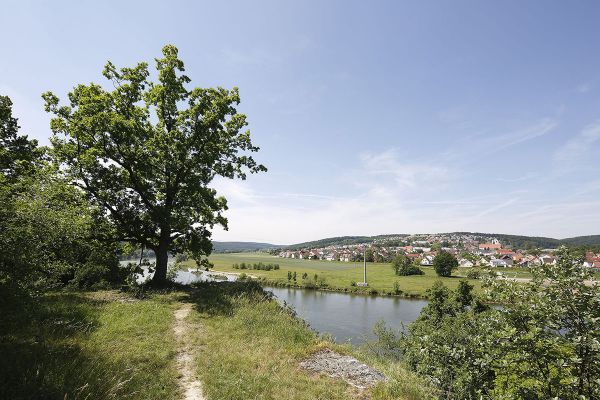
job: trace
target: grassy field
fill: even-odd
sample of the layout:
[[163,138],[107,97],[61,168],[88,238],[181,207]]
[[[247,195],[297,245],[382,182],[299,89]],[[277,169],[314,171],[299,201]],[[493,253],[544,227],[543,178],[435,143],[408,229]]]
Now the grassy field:
[[175,399],[180,398],[174,361],[175,350],[172,338],[172,322],[175,303],[173,296],[158,296],[141,302],[130,299],[119,301],[120,296],[112,292],[45,295],[13,308],[3,304],[2,325],[0,336],[0,399],[92,399],[126,398],[145,399]]
[[[202,379],[205,393],[209,399],[356,399],[371,397],[365,393],[358,391],[341,381],[324,376],[311,374],[298,368],[298,364],[302,359],[314,352],[326,347],[345,353],[354,353],[350,347],[337,345],[321,340],[300,321],[273,301],[265,301],[264,293],[258,284],[225,284],[201,284],[202,289],[192,296],[192,300],[197,306],[198,313],[193,316],[202,328],[202,333],[197,343],[202,350],[197,359],[198,373]],[[373,389],[372,399],[420,399],[429,398],[424,384],[413,374],[396,365],[386,363],[375,365],[391,379]],[[374,365],[375,360],[364,360]]]
[[[466,272],[463,268],[455,270],[453,276],[448,278],[439,278],[431,267],[423,267],[424,275],[405,276],[396,276],[389,263],[368,263],[367,269],[369,288],[352,287],[351,282],[363,282],[363,263],[353,263],[312,260],[286,259],[273,256],[263,253],[231,253],[229,254],[213,254],[210,258],[216,271],[244,273],[266,279],[272,282],[283,284],[288,282],[287,275],[288,271],[295,272],[297,276],[296,285],[303,286],[302,274],[306,273],[310,279],[316,274],[325,279],[325,283],[333,289],[361,292],[375,290],[380,294],[392,293],[394,289],[394,282],[397,282],[404,295],[411,296],[424,296],[427,289],[431,287],[435,281],[440,280],[450,288],[454,289]],[[241,270],[232,268],[232,264],[249,263],[276,263],[280,264],[280,269],[268,271],[258,270]],[[480,280],[470,280],[478,291],[481,287]],[[193,267],[193,262],[188,262],[188,266]]]
[[[177,344],[173,334],[174,312],[185,303],[192,303],[192,311],[187,318],[193,329],[187,333],[194,352],[194,363],[206,399],[396,399],[413,400],[431,398],[431,393],[420,379],[399,365],[370,359],[348,346],[341,346],[319,339],[316,334],[268,296],[256,282],[242,283],[201,283],[191,290],[161,294],[150,294],[142,300],[114,291],[45,295],[19,309],[7,313],[6,304],[2,304],[3,318],[0,334],[0,398],[13,399],[178,399],[184,396],[178,385],[178,373],[176,364]],[[388,376],[389,381],[380,384],[368,392],[358,391],[342,381],[304,371],[297,365],[303,358],[325,347],[352,354],[378,368]]]

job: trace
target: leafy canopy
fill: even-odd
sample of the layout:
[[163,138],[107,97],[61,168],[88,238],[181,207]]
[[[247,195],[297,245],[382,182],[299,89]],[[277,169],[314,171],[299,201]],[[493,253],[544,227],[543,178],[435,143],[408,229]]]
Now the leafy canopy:
[[444,251],[440,251],[434,258],[433,262],[433,266],[438,276],[447,277],[451,276],[452,271],[458,267],[458,262],[456,258],[450,253]]
[[198,261],[211,252],[210,229],[217,224],[227,228],[227,220],[222,214],[228,203],[208,186],[216,176],[246,179],[246,174],[267,170],[247,154],[259,150],[252,144],[245,116],[235,110],[240,100],[238,89],[210,88],[187,88],[190,79],[182,73],[185,69],[175,46],[167,45],[162,49],[163,57],[156,60],[157,81],[150,80],[149,64],[142,62],[133,67],[117,69],[110,61],[106,64],[103,74],[115,89],[109,90],[98,84],[77,85],[69,95],[70,105],[60,105],[57,97],[49,92],[45,93],[46,110],[54,114],[51,124],[56,160],[65,166],[74,183],[86,191],[95,202],[104,208],[119,231],[119,240],[131,242],[154,250],[159,258],[167,252],[188,252]]

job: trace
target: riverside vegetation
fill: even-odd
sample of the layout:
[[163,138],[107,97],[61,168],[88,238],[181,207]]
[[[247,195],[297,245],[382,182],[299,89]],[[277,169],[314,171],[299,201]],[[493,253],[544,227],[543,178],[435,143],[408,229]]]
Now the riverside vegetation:
[[[52,399],[177,399],[184,396],[177,359],[181,338],[174,337],[175,313],[193,304],[187,319],[199,326],[184,341],[194,349],[195,375],[209,399],[277,398],[306,399],[317,398],[350,398],[364,396],[343,382],[298,369],[303,357],[326,347],[345,353],[356,351],[321,339],[291,312],[281,307],[254,282],[199,284],[187,289],[168,281],[165,254],[172,252],[191,254],[196,266],[205,266],[210,249],[210,229],[216,224],[227,226],[222,214],[227,202],[208,186],[215,176],[244,178],[246,174],[266,170],[247,154],[259,150],[251,143],[244,116],[234,110],[239,100],[237,90],[186,88],[188,81],[174,46],[166,46],[156,63],[158,80],[151,83],[147,63],[120,69],[108,62],[104,72],[114,90],[96,84],[78,85],[69,95],[70,105],[61,105],[56,95],[45,93],[46,110],[54,114],[52,146],[47,148],[21,134],[8,97],[0,96],[0,341],[0,398],[23,399],[39,398]],[[373,398],[428,399],[428,387],[421,378],[391,363],[372,360],[391,380],[372,389]],[[153,250],[158,257],[153,281],[147,286],[135,285],[138,264],[121,266],[118,256],[139,248]],[[367,362],[370,356],[354,353]]]
[[[450,277],[439,277],[433,267],[420,267],[421,275],[415,274],[403,276],[396,274],[394,264],[384,263],[367,263],[367,271],[368,287],[355,286],[357,282],[363,282],[363,263],[353,263],[330,261],[307,260],[278,258],[265,253],[228,253],[226,254],[213,254],[208,258],[216,271],[240,273],[241,270],[234,267],[243,263],[250,265],[261,263],[265,265],[276,263],[280,268],[276,270],[245,270],[246,275],[250,275],[260,279],[263,283],[274,286],[290,286],[331,290],[354,293],[389,295],[399,295],[408,297],[423,298],[427,296],[427,290],[440,280],[451,289],[455,289],[462,278],[467,278],[477,292],[481,291],[481,281],[478,274],[467,276],[470,269],[454,269]],[[505,271],[507,276],[526,277],[531,275],[526,271]],[[183,266],[191,269],[195,268],[193,261],[185,261]],[[475,270],[482,275],[486,275],[486,271]]]
[[175,311],[184,303],[192,303],[192,310],[188,318],[201,328],[190,332],[188,340],[197,351],[194,360],[195,371],[201,382],[204,395],[209,399],[277,399],[343,399],[359,397],[363,394],[341,381],[299,370],[298,365],[305,357],[324,348],[334,349],[343,354],[352,353],[385,373],[390,380],[372,389],[372,399],[428,399],[432,393],[423,379],[392,362],[381,360],[346,346],[337,345],[319,337],[288,309],[283,308],[254,282],[229,283],[199,283],[190,287],[160,292],[152,291],[137,296],[116,291],[75,292],[46,294],[28,303],[25,308],[12,307],[4,317],[3,329],[0,333],[0,346],[3,356],[0,360],[0,397],[15,399],[46,398],[95,398],[182,399],[182,389],[177,385],[176,342],[172,329]]
[[[284,285],[312,284],[316,287],[426,296],[431,300],[417,321],[405,331],[379,324],[375,329],[378,339],[362,348],[334,344],[316,334],[289,309],[278,305],[256,281],[200,283],[185,288],[168,281],[166,256],[169,252],[190,255],[196,268],[209,266],[211,228],[228,223],[222,214],[228,204],[209,185],[216,176],[245,179],[246,174],[266,170],[247,154],[259,150],[251,142],[244,115],[237,114],[238,90],[185,88],[190,81],[174,46],[166,46],[156,62],[158,81],[150,81],[147,63],[117,70],[110,62],[103,71],[115,90],[94,84],[78,85],[69,95],[70,105],[62,105],[53,93],[45,93],[46,109],[54,114],[52,146],[46,149],[21,134],[8,97],[0,97],[0,398],[95,399],[178,399],[184,395],[178,363],[180,341],[193,351],[192,370],[208,399],[341,399],[352,398],[393,399],[596,399],[600,397],[600,293],[589,270],[582,269],[567,250],[561,249],[558,264],[531,270],[532,282],[525,284],[491,279],[462,281],[450,267],[448,274],[422,267],[422,275],[401,276],[387,264],[369,265],[369,289],[352,286],[363,278],[361,265],[283,261],[278,269],[261,255],[211,256],[217,270],[234,270],[232,262],[263,266],[250,273]],[[326,348],[354,356],[383,373],[389,379],[361,392],[343,382],[298,368],[306,357]],[[121,266],[118,256],[133,249],[152,249],[158,257],[154,276],[149,285],[136,286],[137,265]],[[184,340],[175,336],[176,316],[183,306],[189,313],[185,321],[195,327]]]

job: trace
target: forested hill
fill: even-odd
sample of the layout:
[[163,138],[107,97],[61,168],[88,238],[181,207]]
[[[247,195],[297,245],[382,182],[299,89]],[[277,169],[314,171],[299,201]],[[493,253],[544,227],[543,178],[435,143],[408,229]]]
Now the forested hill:
[[277,245],[268,243],[250,242],[225,242],[213,241],[213,252],[219,253],[241,252],[262,250],[278,248],[284,247],[286,246]]
[[312,241],[295,244],[286,247],[290,249],[313,248],[320,248],[330,246],[337,246],[350,245],[364,243],[371,243],[377,240],[392,240],[405,237],[410,235],[404,234],[385,234],[387,235],[367,236],[345,236],[328,238]]
[[516,248],[555,248],[562,245],[573,246],[596,246],[600,245],[600,235],[593,235],[573,237],[571,238],[559,239],[544,237],[528,236],[501,234],[475,233],[476,235],[494,237],[498,238],[504,245],[509,245]]
[[[600,235],[581,236],[563,239],[559,239],[544,237],[502,234],[490,233],[458,232],[448,233],[449,234],[467,234],[476,235],[484,237],[494,237],[500,240],[506,246],[525,249],[530,248],[555,248],[561,245],[576,246],[600,246]],[[295,244],[286,247],[289,249],[314,248],[320,248],[328,246],[339,246],[366,243],[372,243],[376,241],[395,242],[399,242],[403,237],[410,236],[406,234],[386,234],[388,235],[368,236],[345,236],[328,238],[312,241]]]

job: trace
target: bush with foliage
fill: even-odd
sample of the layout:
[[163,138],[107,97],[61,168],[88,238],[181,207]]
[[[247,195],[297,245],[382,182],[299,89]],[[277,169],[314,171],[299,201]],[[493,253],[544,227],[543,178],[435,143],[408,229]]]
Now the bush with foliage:
[[424,273],[419,267],[411,262],[410,258],[404,255],[398,255],[393,259],[392,263],[392,267],[396,275],[402,276],[417,275],[423,275]]
[[458,261],[455,256],[450,253],[444,251],[440,251],[434,258],[433,262],[433,266],[438,276],[445,277],[451,276],[453,270],[458,267]]
[[480,279],[481,275],[480,271],[476,269],[469,269],[466,274],[466,277],[469,279]]
[[86,196],[79,190],[66,182],[57,168],[48,163],[46,149],[37,147],[37,143],[19,135],[17,121],[12,115],[10,99],[0,95],[0,202],[2,206],[0,210],[0,286],[12,285],[27,290],[70,285],[78,287],[104,286],[124,281],[127,269],[119,267],[117,256],[119,246],[114,237],[114,232],[100,210],[90,205]]
[[400,360],[410,369],[422,375],[439,389],[439,399],[595,399],[600,398],[600,291],[592,284],[593,272],[581,266],[581,260],[576,258],[564,247],[557,252],[557,264],[532,267],[533,280],[526,284],[486,277],[484,283],[486,290],[484,300],[502,305],[499,307],[488,307],[472,293],[473,286],[466,281],[460,281],[456,291],[451,291],[439,281],[428,291],[429,302],[416,321],[409,326],[408,332],[393,335],[390,330],[378,328],[379,340],[369,346],[378,355]]
[[241,264],[234,263],[231,268],[238,269],[263,270],[265,271],[278,270],[280,269],[280,268],[279,264],[275,264],[269,263],[267,264],[260,262],[252,264],[248,263],[248,264],[242,262]]

